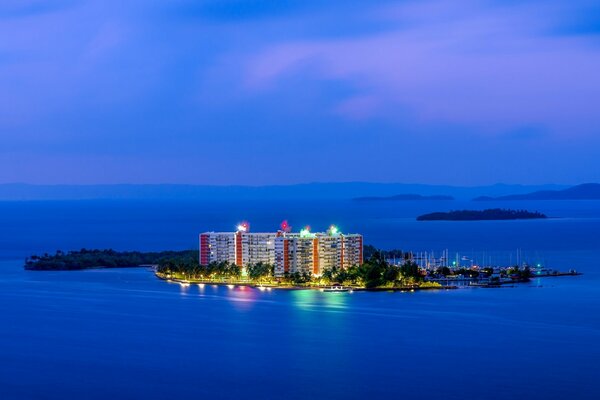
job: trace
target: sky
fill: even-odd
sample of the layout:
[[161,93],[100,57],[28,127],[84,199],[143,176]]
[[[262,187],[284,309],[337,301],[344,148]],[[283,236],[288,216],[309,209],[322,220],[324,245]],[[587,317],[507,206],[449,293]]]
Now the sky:
[[310,0],[251,1],[247,0],[1,0],[0,5],[0,183],[21,182],[43,184],[161,183],[257,185],[356,181],[472,185],[497,183],[576,183],[600,181],[600,5],[597,1],[429,0],[408,1]]

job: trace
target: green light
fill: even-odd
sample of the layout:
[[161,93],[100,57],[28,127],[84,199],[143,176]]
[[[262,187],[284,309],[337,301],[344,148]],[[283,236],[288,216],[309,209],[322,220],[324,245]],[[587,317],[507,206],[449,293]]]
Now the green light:
[[330,236],[331,235],[336,235],[340,233],[338,227],[334,225],[331,225],[329,229]]
[[314,235],[310,233],[310,229],[308,226],[300,230],[300,237],[303,238],[313,237]]
[[456,261],[453,261],[452,265],[453,264],[454,267],[456,265]]

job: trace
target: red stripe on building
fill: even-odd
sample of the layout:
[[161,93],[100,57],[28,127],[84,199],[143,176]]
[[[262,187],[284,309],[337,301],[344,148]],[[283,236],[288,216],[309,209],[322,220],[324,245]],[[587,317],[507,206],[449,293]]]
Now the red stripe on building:
[[243,265],[242,258],[242,233],[240,232],[236,232],[235,235],[235,263],[240,269]]
[[288,253],[289,247],[289,243],[287,239],[284,239],[283,244],[283,258],[284,272],[289,272],[289,258]]
[[209,244],[209,236],[206,234],[200,234],[200,240],[199,247],[200,251],[199,260],[200,265],[208,265],[209,263],[209,255],[210,251]]
[[314,238],[316,239],[313,239],[313,274],[318,275],[319,273],[319,258],[318,243],[318,239]]

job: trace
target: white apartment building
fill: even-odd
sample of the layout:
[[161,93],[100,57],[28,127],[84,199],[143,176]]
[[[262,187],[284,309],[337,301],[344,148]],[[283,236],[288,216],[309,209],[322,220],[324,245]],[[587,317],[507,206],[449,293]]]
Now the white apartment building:
[[240,225],[238,232],[208,232],[200,234],[199,241],[199,261],[201,265],[206,265],[212,262],[226,261],[237,265],[241,268],[261,262],[275,266],[275,276],[282,276],[288,273],[300,272],[318,276],[322,274],[324,270],[334,268],[344,269],[363,263],[363,242],[362,235],[356,234],[341,234],[334,225],[325,233],[311,233],[308,229],[304,229],[299,233],[293,233],[282,231],[270,233],[256,233],[248,232],[247,225]]

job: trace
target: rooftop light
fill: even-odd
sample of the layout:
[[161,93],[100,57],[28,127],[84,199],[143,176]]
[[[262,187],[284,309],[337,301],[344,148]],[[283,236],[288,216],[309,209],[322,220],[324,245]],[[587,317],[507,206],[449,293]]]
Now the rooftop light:
[[283,220],[280,226],[282,231],[285,232],[289,232],[291,231],[291,227],[288,222],[287,220]]
[[306,228],[301,229],[300,233],[300,237],[304,238],[308,237],[312,237],[313,235],[310,231],[310,227],[308,226],[304,227]]
[[248,232],[249,230],[249,223],[247,222],[243,222],[237,225],[237,231],[240,232]]

